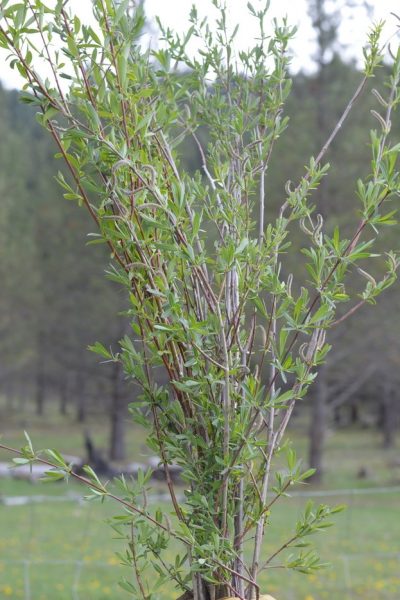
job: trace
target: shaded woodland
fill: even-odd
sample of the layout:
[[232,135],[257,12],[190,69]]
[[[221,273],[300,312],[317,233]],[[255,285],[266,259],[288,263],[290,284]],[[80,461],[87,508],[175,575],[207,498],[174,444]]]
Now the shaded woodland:
[[[19,103],[17,93],[0,89],[0,281],[0,391],[3,411],[22,411],[28,403],[45,418],[47,406],[57,404],[60,413],[83,423],[89,413],[103,414],[110,423],[109,458],[124,459],[124,430],[128,417],[127,404],[135,400],[135,389],[124,379],[117,363],[100,365],[86,347],[98,340],[115,349],[124,332],[122,322],[114,315],[124,310],[122,295],[116,286],[104,276],[109,260],[106,249],[90,236],[91,222],[72,202],[65,201],[54,177],[59,167],[54,156],[55,150],[45,131],[36,123],[32,110]],[[386,447],[393,445],[400,416],[399,384],[400,344],[398,316],[400,300],[400,288],[396,284],[381,300],[378,307],[362,306],[351,322],[338,323],[333,332],[335,346],[308,398],[297,406],[297,412],[306,411],[309,420],[310,464],[323,472],[323,447],[327,429],[334,427],[378,427],[382,432],[382,444]],[[334,45],[337,25],[334,20],[328,37],[322,36],[324,18],[319,1],[315,2],[313,17],[318,36],[315,73],[294,75],[293,90],[286,109],[291,121],[291,135],[280,139],[267,176],[266,219],[272,218],[285,193],[285,182],[299,179],[309,155],[315,155],[338,119],[360,78],[356,65],[343,62]],[[319,213],[330,215],[326,226],[331,232],[337,224],[345,233],[357,220],[356,179],[369,172],[368,130],[377,126],[370,111],[378,102],[369,88],[363,95],[327,156],[333,171],[315,195]],[[201,170],[201,160],[195,145],[185,144],[182,160],[188,170]],[[307,286],[307,276],[300,261],[285,267]],[[400,115],[395,115],[394,130],[400,135]],[[300,254],[302,240],[293,238]],[[396,229],[388,230],[387,235],[396,236]],[[399,246],[395,239],[388,245]],[[380,85],[376,79],[371,87]]]

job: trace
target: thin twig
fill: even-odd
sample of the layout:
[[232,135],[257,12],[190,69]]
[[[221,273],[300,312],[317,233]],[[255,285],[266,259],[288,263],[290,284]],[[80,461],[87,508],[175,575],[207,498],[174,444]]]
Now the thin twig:
[[131,526],[131,534],[130,547],[132,555],[135,576],[139,587],[143,600],[147,600],[147,595],[145,591],[144,586],[138,564],[136,550],[134,530],[134,525],[132,521]]
[[356,305],[349,310],[343,315],[342,316],[331,323],[331,327],[337,326],[351,316],[363,306],[365,305],[366,301],[364,298],[363,300],[359,301]]
[[[64,471],[66,475],[70,476],[82,483],[86,486],[95,490],[123,505],[131,511],[140,515],[157,527],[161,529],[186,545],[189,545],[187,541],[168,527],[159,522],[150,515],[136,506],[120,497],[110,492],[105,488],[69,469],[67,471],[60,466],[40,457],[34,457],[31,461],[46,465],[58,471]],[[0,444],[0,448],[7,451],[20,456],[23,456],[23,452],[3,444]]]

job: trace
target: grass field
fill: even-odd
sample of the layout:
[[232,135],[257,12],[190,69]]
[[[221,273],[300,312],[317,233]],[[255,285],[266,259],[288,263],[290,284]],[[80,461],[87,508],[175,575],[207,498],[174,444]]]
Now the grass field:
[[[323,560],[332,563],[331,568],[311,577],[279,570],[269,570],[264,579],[265,591],[274,595],[279,600],[398,600],[400,596],[400,492],[395,490],[385,493],[347,493],[346,488],[358,489],[400,485],[400,474],[391,466],[399,450],[381,451],[379,436],[368,431],[347,430],[331,434],[328,441],[327,456],[327,475],[323,486],[301,488],[302,492],[313,494],[339,490],[331,497],[316,497],[315,501],[331,504],[345,503],[348,509],[336,517],[336,526],[314,539]],[[0,506],[0,598],[40,600],[115,600],[130,597],[115,583],[123,576],[132,579],[132,572],[119,565],[115,552],[123,549],[123,543],[113,538],[113,532],[106,521],[115,511],[113,504],[81,503],[74,501],[48,501],[24,506]],[[11,415],[2,432],[4,443],[18,446],[24,442],[20,426],[26,427],[39,447],[55,446],[65,452],[82,455],[82,429],[51,414],[50,423],[43,427],[33,415],[25,415],[23,424],[19,415]],[[267,532],[264,552],[266,557],[289,536],[297,515],[303,508],[307,498],[297,496],[277,503]],[[60,496],[70,493],[85,493],[78,485],[51,484],[36,484],[10,479],[0,479],[0,496],[30,496],[41,494]],[[133,460],[144,461],[144,437],[137,431],[129,437],[129,453]],[[300,421],[290,435],[300,455],[305,455],[306,441]],[[104,444],[106,437],[105,425],[98,419],[93,419],[88,425],[98,444]],[[163,590],[161,600],[175,599],[177,595],[172,588]],[[355,477],[362,466],[368,476],[364,480]]]

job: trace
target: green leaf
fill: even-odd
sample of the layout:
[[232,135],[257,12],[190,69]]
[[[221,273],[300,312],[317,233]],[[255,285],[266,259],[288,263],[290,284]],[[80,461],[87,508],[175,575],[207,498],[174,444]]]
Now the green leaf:
[[300,482],[305,480],[311,477],[316,473],[316,469],[315,468],[311,468],[301,474],[297,479]]
[[12,459],[15,465],[21,465],[30,464],[31,462],[31,460],[26,458],[18,457]]
[[105,348],[104,345],[99,342],[97,342],[93,345],[88,345],[88,350],[110,360],[114,358],[110,351]]
[[235,251],[235,256],[242,254],[243,250],[248,246],[249,242],[250,241],[246,238],[242,239]]
[[68,467],[68,466],[61,454],[56,450],[54,449],[46,449],[45,452],[48,457],[52,460],[59,466],[64,467]]
[[310,318],[308,323],[313,325],[321,323],[322,321],[326,321],[331,315],[331,308],[329,304],[325,303],[318,308],[318,309]]
[[82,468],[82,469],[87,476],[93,481],[100,486],[103,487],[97,475],[93,469],[90,465],[84,465]]
[[49,470],[50,471],[46,471],[44,476],[39,479],[44,483],[57,481],[65,479],[66,474],[63,472],[59,471]]
[[33,455],[34,455],[34,451],[31,439],[27,432],[24,429],[24,435],[28,443],[28,446],[32,454]]

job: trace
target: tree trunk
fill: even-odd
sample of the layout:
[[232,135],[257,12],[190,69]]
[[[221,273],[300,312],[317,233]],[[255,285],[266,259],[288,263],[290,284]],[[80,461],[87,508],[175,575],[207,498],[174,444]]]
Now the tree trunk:
[[352,425],[356,425],[359,421],[359,409],[358,404],[355,400],[351,403],[350,408],[350,424]]
[[40,343],[39,345],[37,361],[36,382],[35,404],[36,406],[36,414],[40,416],[44,415],[45,389],[45,385],[44,362],[43,351]]
[[85,384],[83,375],[83,371],[78,371],[76,378],[76,401],[77,405],[76,420],[78,423],[82,423],[86,421],[86,405],[85,388]]
[[335,407],[333,410],[333,420],[335,427],[339,427],[342,425],[342,421],[341,408],[339,407]]
[[67,380],[65,379],[60,383],[59,392],[59,411],[61,415],[65,416],[67,415],[68,393],[68,389]]
[[111,419],[109,458],[112,460],[124,460],[126,456],[125,441],[125,429],[126,403],[123,392],[123,371],[120,363],[114,363],[112,377],[111,406],[111,411],[110,415]]
[[396,415],[394,397],[393,391],[388,383],[385,383],[383,389],[383,393],[381,401],[382,421],[381,425],[383,434],[383,446],[386,450],[394,446],[396,422]]
[[312,399],[310,428],[309,433],[309,463],[310,467],[315,468],[316,472],[311,479],[315,482],[321,482],[324,473],[323,460],[323,455],[326,436],[327,422],[327,412],[328,388],[325,375],[325,367],[323,367],[320,372],[317,380],[315,397]]
[[15,387],[13,378],[12,378],[8,380],[7,380],[4,386],[4,393],[6,400],[6,406],[7,412],[11,412],[15,407],[15,403],[14,400],[16,396],[15,391]]

